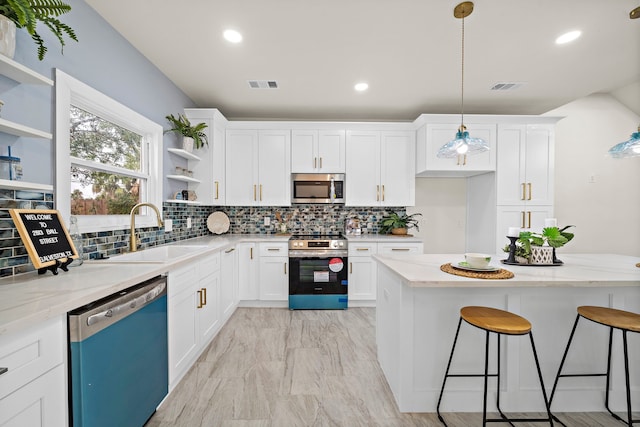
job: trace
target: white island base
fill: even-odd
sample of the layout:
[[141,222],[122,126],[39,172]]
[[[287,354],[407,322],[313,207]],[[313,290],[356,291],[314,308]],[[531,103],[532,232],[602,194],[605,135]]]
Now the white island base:
[[[499,308],[521,315],[530,320],[547,392],[550,393],[579,305],[597,305],[640,313],[640,268],[635,267],[640,258],[610,255],[561,255],[565,265],[554,267],[509,266],[491,263],[514,272],[515,278],[504,280],[473,279],[451,275],[440,271],[439,265],[461,261],[461,255],[407,255],[402,257],[376,256],[378,263],[377,308],[376,333],[379,361],[401,412],[435,412],[441,386],[459,318],[459,311],[462,306],[477,305]],[[544,412],[544,405],[528,336],[502,337],[501,409],[506,412]],[[606,372],[608,328],[581,318],[563,373]],[[561,378],[551,408],[553,412],[604,411],[605,377]],[[484,331],[463,322],[450,373],[482,373],[484,368]],[[483,378],[449,378],[441,406],[441,412],[482,412]],[[626,404],[621,332],[614,331],[610,409],[625,412]],[[629,359],[631,373],[632,409],[640,411],[640,334],[628,333]],[[488,411],[495,410],[495,377],[489,380]],[[495,334],[491,334],[490,373],[495,371]],[[494,260],[505,257],[497,255]]]

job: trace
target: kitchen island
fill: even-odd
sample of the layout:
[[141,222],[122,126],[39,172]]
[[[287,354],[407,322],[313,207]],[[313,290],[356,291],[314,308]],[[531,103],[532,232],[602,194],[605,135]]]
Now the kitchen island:
[[[445,273],[439,267],[447,263],[455,265],[464,259],[460,254],[425,254],[397,256],[374,256],[378,263],[376,335],[379,361],[401,412],[435,412],[441,385],[459,317],[459,308],[469,305],[482,305],[510,311],[521,315],[530,320],[546,387],[550,391],[569,335],[575,319],[577,305],[597,305],[640,313],[640,258],[606,254],[560,255],[564,265],[543,267],[502,265],[498,260],[506,258],[504,254],[494,256],[491,264],[514,272],[514,278],[501,280],[474,279]],[[513,412],[545,411],[528,339],[521,337],[503,337],[501,404],[503,410]],[[575,335],[565,372],[606,371],[608,328],[584,320]],[[552,411],[604,411],[604,377],[563,379],[559,384],[552,406]],[[482,373],[484,360],[484,332],[465,323],[461,329],[451,373]],[[442,412],[482,412],[482,378],[454,378],[449,381],[441,408]],[[615,332],[612,365],[611,409],[624,411],[626,407],[620,332]],[[635,367],[640,359],[640,335],[629,334],[629,347],[631,367],[632,407],[640,409],[640,377]],[[489,380],[489,410],[494,410],[495,394],[495,380]],[[495,356],[495,334],[490,341]],[[495,359],[491,358],[489,368],[495,370]]]

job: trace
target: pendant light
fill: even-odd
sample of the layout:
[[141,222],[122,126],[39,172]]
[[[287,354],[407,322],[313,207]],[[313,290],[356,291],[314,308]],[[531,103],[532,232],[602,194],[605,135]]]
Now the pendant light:
[[464,18],[471,14],[474,6],[473,2],[463,2],[454,7],[454,17],[462,20],[462,38],[461,61],[461,124],[456,134],[454,139],[442,146],[437,153],[437,158],[455,158],[460,155],[472,155],[481,153],[490,150],[489,146],[483,139],[470,137],[464,124]]
[[631,134],[629,140],[619,143],[612,147],[608,150],[608,154],[613,158],[625,158],[636,157],[640,156],[640,126],[639,124],[638,131]]

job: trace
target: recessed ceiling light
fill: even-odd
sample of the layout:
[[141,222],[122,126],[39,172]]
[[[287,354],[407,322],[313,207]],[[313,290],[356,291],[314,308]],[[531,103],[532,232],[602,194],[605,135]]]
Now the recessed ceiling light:
[[241,34],[237,31],[235,30],[229,29],[224,31],[223,35],[226,40],[232,43],[237,43],[241,42],[243,38]]
[[357,83],[354,87],[355,90],[361,92],[365,91],[367,90],[369,86],[367,83],[363,82],[359,83]]
[[581,31],[575,30],[576,31],[571,31],[564,34],[560,36],[556,39],[556,44],[563,44],[568,43],[575,40],[581,36]]

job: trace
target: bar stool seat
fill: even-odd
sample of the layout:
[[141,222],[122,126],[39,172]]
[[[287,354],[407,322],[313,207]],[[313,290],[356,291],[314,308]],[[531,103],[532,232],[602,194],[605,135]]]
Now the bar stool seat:
[[[606,376],[605,397],[605,406],[608,412],[616,419],[624,423],[630,427],[635,423],[640,422],[640,420],[633,420],[632,415],[629,372],[628,350],[627,337],[627,332],[640,332],[640,314],[612,308],[596,306],[579,306],[577,309],[577,315],[555,379],[549,402],[550,406],[553,399],[560,378],[567,377]],[[609,336],[607,369],[605,373],[588,373],[562,374],[562,370],[580,319],[581,317],[599,324],[609,327]],[[613,330],[616,329],[622,331],[626,387],[627,412],[626,421],[609,409],[609,404],[610,374]]]
[[[445,426],[447,425],[440,412],[440,406],[448,377],[484,377],[483,426],[488,422],[501,422],[505,423],[520,422],[547,422],[553,427],[553,420],[545,389],[531,330],[531,323],[525,318],[510,312],[494,308],[478,306],[468,306],[460,308],[460,317],[438,402],[437,407],[438,418]],[[521,335],[529,335],[548,418],[507,418],[500,408],[500,338],[501,334],[514,336]],[[449,373],[461,325],[463,320],[467,323],[481,329],[486,332],[484,374],[453,374]],[[496,405],[501,418],[488,419],[486,413],[488,388],[487,383],[489,377],[497,377]],[[497,334],[497,372],[493,374],[488,373],[489,343],[490,332]]]

